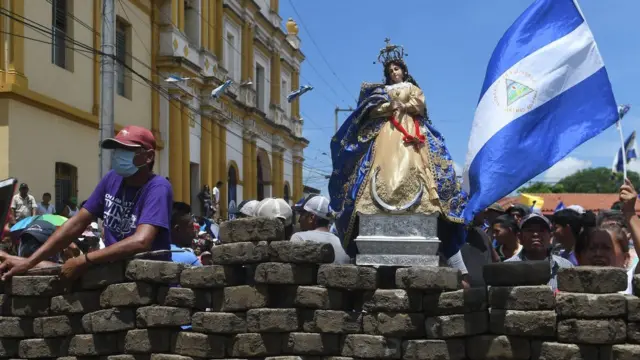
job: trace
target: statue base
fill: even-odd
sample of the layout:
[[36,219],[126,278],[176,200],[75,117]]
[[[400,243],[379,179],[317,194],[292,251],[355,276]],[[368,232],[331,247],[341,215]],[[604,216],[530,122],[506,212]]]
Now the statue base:
[[355,240],[359,253],[356,257],[356,264],[360,265],[381,266],[439,266],[439,251],[440,241],[437,236],[437,224],[438,214],[429,215],[419,214],[382,214],[368,215],[359,213],[359,235]]

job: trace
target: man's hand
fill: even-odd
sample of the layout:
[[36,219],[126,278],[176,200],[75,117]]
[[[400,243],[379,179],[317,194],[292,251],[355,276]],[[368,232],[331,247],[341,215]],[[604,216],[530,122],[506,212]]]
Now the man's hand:
[[66,288],[70,288],[71,284],[85,272],[89,266],[85,256],[81,256],[68,259],[63,265],[59,276],[61,281]]
[[12,276],[20,275],[25,273],[33,267],[29,262],[28,259],[16,256],[9,255],[3,251],[0,251],[0,274],[2,274],[1,280],[5,281],[9,280]]
[[619,198],[622,203],[623,201],[622,211],[627,214],[635,214],[635,209],[636,199],[638,198],[638,194],[633,185],[629,179],[625,179],[625,183],[620,187],[620,191]]

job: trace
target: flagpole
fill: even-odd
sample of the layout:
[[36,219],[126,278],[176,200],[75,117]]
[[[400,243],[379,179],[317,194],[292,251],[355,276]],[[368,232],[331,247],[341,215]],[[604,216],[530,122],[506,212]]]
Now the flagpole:
[[621,142],[621,150],[623,173],[623,179],[626,179],[627,177],[626,155],[626,151],[624,137],[621,124],[621,118],[619,115],[619,120],[617,121],[616,126],[618,130]]

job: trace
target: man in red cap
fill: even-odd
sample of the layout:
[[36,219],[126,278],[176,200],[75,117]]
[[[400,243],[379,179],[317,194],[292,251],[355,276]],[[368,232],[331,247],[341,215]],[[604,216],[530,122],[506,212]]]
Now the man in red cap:
[[[155,159],[156,142],[152,133],[147,129],[136,126],[127,126],[118,133],[116,137],[104,140],[101,145],[104,149],[113,149],[112,170],[105,175],[80,211],[62,226],[29,258],[10,258],[0,264],[0,270],[3,280],[31,269],[69,245],[76,238],[97,218],[103,219],[105,248],[67,260],[61,269],[61,277],[70,280],[77,278],[91,263],[104,263],[131,257],[138,253],[150,250],[169,250],[171,242],[170,237],[170,222],[173,199],[172,188],[167,179],[152,172]],[[170,260],[170,253],[161,259]]]

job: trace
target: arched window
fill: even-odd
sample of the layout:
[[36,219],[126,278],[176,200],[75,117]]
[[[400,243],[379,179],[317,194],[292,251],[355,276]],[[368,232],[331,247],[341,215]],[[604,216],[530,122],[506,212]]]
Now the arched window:
[[[77,168],[71,164],[59,162],[56,162],[55,167],[55,206],[58,213],[61,213],[64,208],[65,201],[73,197],[77,197]],[[78,199],[78,207],[83,200]]]

